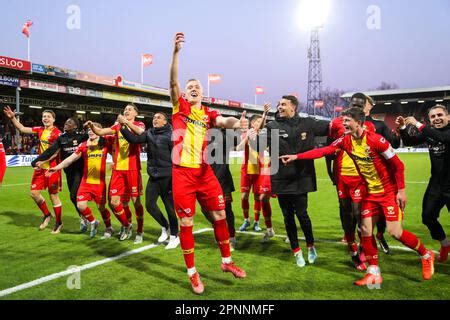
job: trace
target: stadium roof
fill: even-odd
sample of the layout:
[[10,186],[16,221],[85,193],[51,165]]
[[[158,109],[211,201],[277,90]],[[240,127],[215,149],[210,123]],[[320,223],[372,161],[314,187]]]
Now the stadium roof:
[[[82,72],[49,65],[44,65],[10,57],[0,56],[0,94],[8,95],[10,104],[15,98],[15,88],[23,89],[21,96],[25,95],[30,98],[69,102],[74,104],[70,107],[73,109],[75,104],[85,104],[89,111],[90,106],[99,105],[105,106],[102,111],[109,106],[114,107],[123,106],[123,102],[132,102],[143,106],[143,111],[156,111],[154,108],[171,109],[170,97],[168,89],[128,81],[120,76],[113,77],[109,76],[101,76],[86,72]],[[230,100],[211,97],[203,97],[203,102],[226,115],[238,116],[245,110],[250,111],[249,115],[262,113],[264,107]]]
[[[450,100],[450,85],[448,86],[430,87],[426,88],[404,89],[383,90],[371,91],[361,91],[364,93],[372,97],[378,102],[382,102],[386,100],[398,100],[404,98],[432,98]],[[349,92],[341,96],[342,99],[350,98],[355,92]]]

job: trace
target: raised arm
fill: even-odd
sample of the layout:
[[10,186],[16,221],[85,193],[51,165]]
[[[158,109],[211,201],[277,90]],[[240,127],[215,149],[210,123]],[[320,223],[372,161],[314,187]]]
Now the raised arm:
[[145,126],[143,127],[136,125],[132,122],[126,119],[123,115],[119,115],[117,119],[117,120],[120,124],[125,125],[138,135],[140,135],[144,133],[145,131]]
[[19,122],[20,121],[16,119],[14,111],[8,106],[5,106],[3,110],[4,114],[9,118],[15,127],[16,128],[22,133],[27,134],[33,134],[32,128],[30,127],[26,127]]
[[418,134],[414,135],[409,134],[406,124],[406,120],[404,117],[400,116],[398,117],[397,117],[395,122],[398,126],[400,130],[400,133],[401,139],[406,146],[413,146],[422,144],[426,142],[427,141],[425,137],[422,133],[419,132]]
[[75,152],[70,156],[56,166],[51,168],[47,171],[45,175],[48,177],[49,176],[55,172],[63,169],[66,168],[76,161],[81,157],[81,153],[79,154],[78,154]]
[[218,116],[215,121],[215,125],[220,128],[229,129],[236,129],[247,130],[249,125],[249,121],[246,117],[246,111],[244,111],[241,116],[240,119],[238,119],[234,117],[228,117]]
[[113,135],[116,133],[110,128],[101,128],[94,126],[92,121],[88,120],[84,125],[84,127],[89,127],[95,134],[99,136]]
[[131,133],[128,129],[122,126],[121,130],[120,130],[123,136],[129,143],[134,144],[145,143],[147,140],[147,133],[145,132],[139,135],[135,135]]
[[170,70],[170,93],[173,105],[178,104],[178,100],[181,95],[181,91],[179,81],[178,75],[179,65],[179,53],[182,47],[182,45],[185,41],[183,33],[176,33],[174,43],[174,48]]

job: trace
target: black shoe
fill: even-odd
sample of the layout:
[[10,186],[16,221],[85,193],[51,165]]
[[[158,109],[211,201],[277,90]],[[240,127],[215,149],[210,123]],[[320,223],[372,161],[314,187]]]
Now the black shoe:
[[388,254],[390,253],[390,249],[388,244],[385,238],[383,237],[385,236],[381,236],[380,238],[377,237],[381,250],[386,254]]

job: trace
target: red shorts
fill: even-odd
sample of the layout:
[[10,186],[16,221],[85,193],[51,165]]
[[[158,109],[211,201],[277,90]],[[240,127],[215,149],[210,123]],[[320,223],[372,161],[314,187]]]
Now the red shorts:
[[241,193],[249,193],[252,188],[254,194],[271,194],[271,188],[270,175],[254,174],[247,174],[241,170]]
[[49,194],[56,194],[61,191],[61,171],[54,172],[49,178],[45,177],[46,170],[42,169],[35,170],[32,178],[31,187],[31,191],[38,191],[48,189]]
[[225,209],[225,201],[221,187],[213,171],[209,165],[202,165],[201,168],[189,168],[178,166],[174,166],[172,170],[172,188],[174,203],[174,207],[179,218],[187,217],[191,217],[195,216],[196,200],[197,199],[201,207],[207,211],[219,211]]
[[109,186],[109,197],[127,195],[133,197],[137,197],[142,195],[142,181],[141,172],[137,170],[132,170],[128,171],[122,170],[113,170],[113,171]]
[[0,184],[2,183],[3,179],[6,169],[6,158],[3,146],[3,145],[0,141]]
[[386,221],[392,221],[390,222],[398,221],[402,221],[404,217],[404,214],[397,204],[395,194],[389,194],[387,195],[383,194],[378,195],[368,195],[368,197],[362,201],[361,210],[361,215],[362,219],[369,218],[376,215],[384,214]]
[[337,180],[337,184],[336,186],[339,199],[344,199],[351,198],[352,202],[359,203],[361,202],[364,196],[366,191],[366,187],[363,179],[359,176],[341,176]]
[[82,183],[79,188],[77,194],[77,202],[87,201],[91,201],[91,200],[95,201],[98,205],[102,205],[106,204],[106,188],[105,184],[98,185],[92,184]]

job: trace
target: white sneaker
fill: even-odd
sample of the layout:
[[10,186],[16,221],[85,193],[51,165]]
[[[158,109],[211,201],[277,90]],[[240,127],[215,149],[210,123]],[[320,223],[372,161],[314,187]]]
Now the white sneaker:
[[166,246],[165,249],[167,250],[174,249],[180,244],[180,240],[178,236],[172,236],[171,234],[169,242]]
[[143,241],[143,234],[141,233],[137,233],[135,239],[134,244],[141,244]]
[[162,231],[160,237],[158,238],[158,242],[161,243],[165,241],[169,238],[170,235],[167,229],[163,227],[162,226]]
[[103,240],[111,238],[114,232],[112,227],[110,227],[106,229],[103,235],[100,239]]
[[305,267],[306,263],[304,259],[302,254],[302,250],[301,250],[296,253],[295,254],[296,262],[299,267]]
[[267,229],[264,235],[262,242],[265,243],[269,241],[270,239],[271,238],[275,236],[275,234],[273,228],[268,228],[270,229]]

